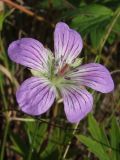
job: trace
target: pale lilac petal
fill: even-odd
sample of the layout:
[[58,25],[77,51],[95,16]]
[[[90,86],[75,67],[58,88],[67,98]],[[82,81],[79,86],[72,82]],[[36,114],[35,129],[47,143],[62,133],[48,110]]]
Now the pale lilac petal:
[[21,64],[27,67],[37,70],[45,71],[48,70],[47,64],[48,56],[45,49],[42,44],[38,41],[34,39],[30,38],[23,38],[19,40],[17,40],[15,41],[10,44],[8,50],[8,54],[10,58],[10,59],[19,64]]
[[79,67],[80,68],[75,69],[66,76],[68,79],[68,77],[75,82],[77,83],[75,84],[83,85],[87,86],[98,91],[103,92],[101,93],[106,93],[111,92],[114,88],[114,83],[110,74],[110,73],[103,65],[94,63],[89,63],[91,64],[86,64]]
[[69,64],[79,55],[82,49],[83,45],[83,44],[80,34],[76,32],[76,31],[69,28],[68,25],[62,22],[61,22],[57,23],[57,24],[55,28],[54,37],[54,43],[55,55],[56,61],[57,61],[60,68],[66,63]]
[[44,78],[32,77],[23,82],[21,86],[18,90],[16,94],[17,100],[18,103],[21,110],[26,113],[32,115],[39,115],[47,111],[52,105],[55,99],[55,90],[48,80]]
[[64,104],[64,108],[68,121],[72,123],[76,123],[80,121],[82,119],[91,111],[93,103],[93,98],[91,94],[86,90],[75,87],[69,87],[71,86],[62,88],[62,93]]

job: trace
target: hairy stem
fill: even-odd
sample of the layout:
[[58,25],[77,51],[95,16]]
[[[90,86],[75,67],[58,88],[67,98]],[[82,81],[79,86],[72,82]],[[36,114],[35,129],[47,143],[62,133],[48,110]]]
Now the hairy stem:
[[[64,160],[66,157],[70,147],[71,141],[71,139],[66,147],[65,151],[63,155],[63,158],[62,159]],[[78,127],[79,123],[77,123],[74,128],[72,135],[74,136]]]
[[44,151],[48,144],[48,143],[53,131],[55,122],[55,119],[57,115],[58,110],[58,106],[59,102],[57,101],[56,100],[56,105],[54,107],[53,114],[49,124],[48,125],[46,133],[43,141],[38,152],[40,154]]

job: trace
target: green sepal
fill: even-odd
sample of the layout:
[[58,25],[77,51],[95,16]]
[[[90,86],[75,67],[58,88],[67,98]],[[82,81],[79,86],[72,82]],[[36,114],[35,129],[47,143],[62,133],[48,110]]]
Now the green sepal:
[[74,62],[75,63],[70,64],[70,67],[75,68],[81,65],[83,60],[83,58],[76,58]]
[[31,69],[30,70],[31,74],[36,77],[47,77],[47,73],[43,73],[39,71]]

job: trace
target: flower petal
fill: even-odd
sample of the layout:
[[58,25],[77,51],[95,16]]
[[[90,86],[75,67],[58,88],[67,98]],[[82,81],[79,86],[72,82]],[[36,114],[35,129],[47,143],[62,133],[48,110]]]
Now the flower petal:
[[66,76],[68,79],[68,77],[75,82],[80,85],[84,85],[101,92],[103,93],[107,93],[112,91],[114,88],[114,83],[110,74],[110,73],[103,65],[94,63],[89,63],[91,64],[87,64],[80,66],[81,67],[75,69]]
[[36,70],[46,71],[47,69],[47,64],[48,56],[45,49],[42,44],[38,41],[34,39],[30,38],[23,38],[19,40],[17,40],[15,41],[10,44],[8,50],[8,54],[11,60],[12,60],[17,63],[21,64],[27,67],[29,67]]
[[65,64],[69,64],[78,56],[82,49],[83,45],[81,37],[76,31],[69,28],[68,25],[62,22],[58,22],[60,23],[57,23],[54,34],[54,43],[55,55],[56,61],[57,61],[60,68]]
[[44,78],[32,77],[23,82],[23,83],[19,89],[16,94],[17,100],[19,104],[20,109],[24,112],[31,115],[39,115],[45,112],[50,108],[54,101],[55,97],[55,90],[48,80]]
[[93,98],[91,94],[86,90],[75,87],[70,87],[70,86],[68,87],[64,87],[61,92],[62,92],[63,99],[64,103],[64,108],[68,121],[72,123],[76,123],[80,121],[82,119],[91,111],[93,103]]

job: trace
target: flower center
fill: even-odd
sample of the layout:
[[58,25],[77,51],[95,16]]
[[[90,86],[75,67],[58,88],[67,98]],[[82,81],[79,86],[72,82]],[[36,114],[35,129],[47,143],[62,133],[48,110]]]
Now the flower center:
[[59,66],[55,60],[55,58],[52,53],[48,50],[47,49],[48,53],[48,58],[47,62],[48,70],[47,72],[43,70],[44,71],[39,71],[31,70],[31,72],[34,76],[39,77],[44,77],[48,79],[52,84],[58,88],[62,85],[71,84],[73,84],[73,80],[72,82],[70,78],[69,79],[65,77],[66,73],[68,72],[73,68],[74,68],[78,65],[78,61],[73,62],[73,64],[67,64],[67,63],[63,65],[64,66],[60,68]]

